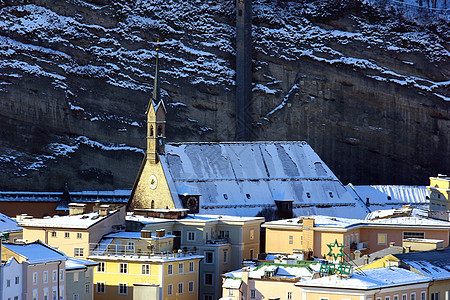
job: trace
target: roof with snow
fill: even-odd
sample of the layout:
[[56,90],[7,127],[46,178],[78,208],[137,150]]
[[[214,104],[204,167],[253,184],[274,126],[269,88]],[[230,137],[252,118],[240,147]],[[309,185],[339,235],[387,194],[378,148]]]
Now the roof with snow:
[[409,186],[379,185],[355,185],[353,187],[361,199],[365,202],[369,197],[369,202],[371,207],[375,206],[388,207],[394,208],[399,206],[408,204],[415,205],[429,205],[429,197],[430,193],[425,186]]
[[242,272],[247,271],[249,272],[249,278],[256,279],[267,278],[266,274],[270,273],[270,278],[283,279],[308,280],[312,278],[314,272],[317,272],[320,265],[317,261],[301,261],[296,264],[286,264],[268,263],[264,263],[259,266],[255,266],[245,267],[241,269],[226,273],[223,276],[230,279],[242,278]]
[[11,232],[22,231],[22,227],[18,226],[18,223],[14,220],[7,216],[1,213],[0,214],[0,233],[5,232]]
[[339,275],[326,276],[312,280],[296,283],[297,286],[308,287],[323,287],[339,289],[349,289],[366,290],[398,286],[408,284],[416,284],[429,282],[430,279],[415,272],[396,267],[390,267],[386,268],[367,269],[362,272],[355,271],[350,278],[343,277]]
[[[76,203],[89,203],[98,202],[126,204],[131,193],[131,190],[125,189],[120,189],[118,190],[92,191],[91,190],[81,191],[70,191],[69,193],[71,200],[69,201]],[[42,192],[20,191],[0,191],[0,202],[12,202],[16,201],[21,202],[60,202],[63,194],[62,192]]]
[[100,215],[98,211],[77,215],[57,216],[57,215],[50,218],[45,218],[39,219],[35,218],[22,220],[19,224],[24,227],[37,227],[60,228],[66,228],[87,229],[96,224],[100,222],[119,210],[115,210],[104,216]]
[[263,209],[276,207],[274,200],[292,200],[294,214],[303,215],[308,213],[341,216],[351,214],[356,217],[364,217],[368,211],[363,202],[359,199],[343,185],[327,166],[306,142],[231,142],[227,143],[175,143],[166,145],[164,154],[159,157],[166,175],[176,207],[183,208],[178,195],[189,194],[200,195],[200,213],[255,216]]
[[361,226],[377,227],[381,226],[398,227],[409,227],[432,228],[450,229],[450,222],[426,218],[418,216],[397,217],[381,219],[376,219],[372,220],[368,219],[354,219],[338,217],[334,217],[319,215],[313,215],[315,216],[299,217],[291,219],[287,219],[268,222],[262,225],[262,227],[283,226],[302,227],[304,218],[309,218],[314,219],[314,227],[322,227],[332,229],[350,229]]
[[394,256],[423,274],[424,275],[433,279],[434,280],[450,279],[450,248],[444,248],[446,249],[428,251],[414,252],[398,254],[394,254]]
[[66,262],[66,270],[70,270],[85,269],[88,267],[92,267],[98,265],[98,263],[96,262],[91,261],[83,259],[78,258],[68,257],[67,261]]
[[30,264],[45,263],[57,261],[63,261],[67,260],[67,256],[63,253],[39,241],[31,243],[3,243],[2,246],[15,253],[25,258]]

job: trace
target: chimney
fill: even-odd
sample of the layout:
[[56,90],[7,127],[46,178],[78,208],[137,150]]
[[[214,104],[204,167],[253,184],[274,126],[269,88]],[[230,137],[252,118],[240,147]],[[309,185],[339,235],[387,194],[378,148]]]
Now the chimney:
[[303,221],[303,227],[314,227],[314,219],[312,218],[304,218]]
[[99,205],[98,212],[100,216],[104,216],[108,215],[108,214],[110,210],[110,206],[108,205]]
[[85,213],[86,204],[78,203],[70,203],[69,206],[69,215],[80,215]]
[[141,238],[151,238],[152,231],[150,230],[141,230]]
[[369,262],[369,256],[367,255],[365,255],[362,257],[364,261],[364,265],[367,265]]
[[406,253],[410,253],[411,251],[411,246],[407,246],[403,248],[405,249],[404,252]]
[[354,253],[354,259],[358,259],[361,258],[361,251],[360,250],[356,250],[352,253]]

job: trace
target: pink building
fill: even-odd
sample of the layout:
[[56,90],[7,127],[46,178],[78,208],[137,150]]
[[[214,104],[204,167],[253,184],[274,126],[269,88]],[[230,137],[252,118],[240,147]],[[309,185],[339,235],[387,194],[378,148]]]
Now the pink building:
[[39,299],[50,300],[65,300],[65,263],[67,259],[65,254],[39,241],[26,244],[20,244],[6,243],[2,244],[1,257],[1,261],[8,261],[13,258],[22,266],[21,278],[19,278],[22,288],[21,294],[17,296],[17,300],[22,299],[29,299],[35,300]]

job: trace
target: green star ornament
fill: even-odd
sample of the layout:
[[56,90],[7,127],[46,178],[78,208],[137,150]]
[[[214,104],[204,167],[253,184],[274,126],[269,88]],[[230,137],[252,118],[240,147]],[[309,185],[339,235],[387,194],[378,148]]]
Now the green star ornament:
[[336,238],[335,243],[329,244],[327,244],[330,250],[327,255],[330,256],[332,256],[336,261],[338,258],[339,257],[343,257],[344,255],[343,251],[344,245],[339,245]]

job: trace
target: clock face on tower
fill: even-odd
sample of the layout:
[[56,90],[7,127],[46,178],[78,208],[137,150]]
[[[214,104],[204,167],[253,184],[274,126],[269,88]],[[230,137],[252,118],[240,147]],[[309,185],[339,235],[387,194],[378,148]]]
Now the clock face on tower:
[[149,181],[149,185],[151,189],[156,189],[158,182],[157,183],[157,178],[156,176],[152,174],[151,176],[150,174]]

